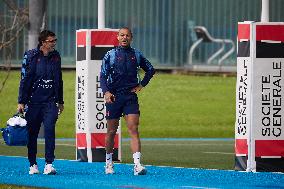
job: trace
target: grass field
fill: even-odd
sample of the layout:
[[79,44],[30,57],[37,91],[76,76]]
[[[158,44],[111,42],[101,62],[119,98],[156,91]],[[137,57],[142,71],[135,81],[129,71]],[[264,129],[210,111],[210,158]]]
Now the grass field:
[[[233,169],[234,159],[234,140],[142,140],[142,150],[143,154],[142,159],[144,164],[151,165],[185,167],[199,168],[216,169]],[[56,159],[67,159],[76,160],[76,154],[75,141],[67,141],[56,141]],[[1,155],[12,156],[26,156],[26,147],[14,147],[6,146],[2,139],[0,146]],[[122,163],[133,163],[132,154],[130,150],[130,142],[124,140],[122,143]],[[38,148],[38,157],[44,157],[44,141],[39,141]]]
[[[219,138],[221,137],[230,138],[234,137],[235,107],[235,77],[205,76],[177,75],[167,74],[163,74],[157,73],[151,82],[139,95],[141,111],[140,129],[142,138],[155,137],[162,138],[164,137],[189,138],[193,137],[198,138]],[[63,73],[65,109],[57,124],[57,138],[75,138],[75,107],[74,103],[75,99],[75,71],[67,71]],[[12,71],[3,91],[0,94],[0,127],[5,127],[7,119],[16,112],[17,100],[19,78],[20,74],[19,71]],[[126,130],[125,124],[123,121],[122,136],[128,137]],[[0,70],[0,83],[7,74]]]
[[[157,73],[152,81],[139,95],[141,111],[140,130],[142,138],[207,138],[234,138],[235,108],[235,77],[201,76],[161,74]],[[174,141],[146,141],[142,141],[143,153],[143,163],[154,165],[188,167],[218,169],[233,169],[234,159],[234,143],[232,140],[226,141],[219,140],[207,141],[182,140]],[[75,108],[74,104],[75,78],[75,71],[68,71],[63,73],[64,85],[65,111],[61,116],[57,124],[57,138],[75,138]],[[17,100],[19,77],[19,71],[12,71],[3,91],[0,94],[0,127],[5,127],[7,119],[16,112]],[[75,146],[74,141],[58,141],[56,149],[56,158],[61,159],[75,159]],[[4,144],[3,140],[0,140],[0,149],[1,155],[18,156],[26,156],[26,147],[9,147]],[[132,159],[129,147],[129,141],[123,141],[122,145],[123,163],[132,163]],[[38,157],[44,157],[43,142],[40,142]],[[125,125],[123,121],[122,134],[123,138],[128,137]],[[17,188],[25,189],[26,187],[9,186],[0,184],[0,188]],[[0,83],[7,73],[0,70]]]

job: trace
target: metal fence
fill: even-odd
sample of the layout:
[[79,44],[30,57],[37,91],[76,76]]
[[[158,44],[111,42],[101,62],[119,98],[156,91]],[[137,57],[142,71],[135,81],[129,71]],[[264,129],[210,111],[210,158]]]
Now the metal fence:
[[[230,39],[236,42],[237,28],[237,21],[260,21],[261,5],[261,0],[105,0],[106,8],[106,28],[118,28],[122,26],[129,26],[133,31],[134,37],[133,46],[141,50],[150,61],[157,66],[164,67],[183,67],[187,62],[189,48],[197,39],[193,29],[197,25],[205,26],[213,37]],[[75,33],[77,29],[93,29],[97,28],[97,0],[48,0],[48,28],[56,33],[58,38],[58,42],[57,47],[61,53],[64,65],[75,65]],[[193,64],[203,64],[206,60],[219,46],[216,44],[202,44],[196,51],[193,57]],[[278,22],[283,21],[284,11],[282,11],[284,4],[284,0],[270,0],[270,21]],[[14,51],[14,62],[18,62],[27,46],[27,31],[24,31],[22,35],[13,47]],[[224,62],[224,65],[236,65],[236,52]],[[28,6],[28,0],[17,0],[19,6]],[[0,1],[0,9],[1,13],[7,14],[5,5]],[[3,52],[0,52],[0,56],[3,56]]]

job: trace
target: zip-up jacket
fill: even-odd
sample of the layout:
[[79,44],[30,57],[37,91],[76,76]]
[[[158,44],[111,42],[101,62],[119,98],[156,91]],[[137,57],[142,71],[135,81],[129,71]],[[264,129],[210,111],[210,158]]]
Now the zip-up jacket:
[[18,104],[39,104],[53,102],[61,104],[64,104],[63,97],[63,84],[61,66],[61,58],[59,52],[55,50],[51,52],[45,57],[39,47],[38,48],[27,51],[24,53],[24,57],[22,63],[21,79],[19,89]]
[[[101,71],[100,76],[100,82],[103,93],[109,91],[115,93],[122,91],[129,91],[140,84],[144,87],[147,85],[155,73],[155,70],[149,61],[143,56],[141,52],[135,49],[130,47],[126,48],[120,46],[107,52],[102,61]],[[139,70],[141,67],[145,72],[144,78],[140,81]]]

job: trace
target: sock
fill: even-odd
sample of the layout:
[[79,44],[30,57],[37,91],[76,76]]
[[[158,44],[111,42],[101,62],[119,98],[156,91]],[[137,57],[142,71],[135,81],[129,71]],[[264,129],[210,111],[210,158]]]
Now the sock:
[[37,163],[30,163],[30,167],[34,166],[32,165],[37,165]]
[[112,163],[112,157],[113,153],[106,153],[106,164],[108,164]]
[[140,164],[141,154],[140,152],[136,152],[133,154],[134,164]]

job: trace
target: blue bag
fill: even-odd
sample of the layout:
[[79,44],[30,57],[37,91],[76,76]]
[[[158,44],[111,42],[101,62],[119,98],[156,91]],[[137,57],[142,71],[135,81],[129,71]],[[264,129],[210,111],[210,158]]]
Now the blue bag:
[[23,114],[17,113],[11,118],[7,121],[7,125],[6,128],[2,128],[1,130],[3,138],[6,144],[10,146],[26,146],[28,142],[28,129],[26,120],[24,118]]

